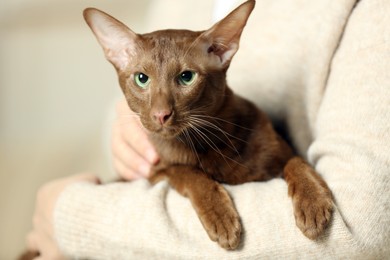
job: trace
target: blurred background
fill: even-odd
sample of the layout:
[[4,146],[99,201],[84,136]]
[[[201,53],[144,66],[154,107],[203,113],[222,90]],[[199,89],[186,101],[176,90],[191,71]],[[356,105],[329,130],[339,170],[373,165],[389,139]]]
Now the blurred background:
[[[103,10],[121,20],[136,32],[147,32],[167,28],[186,28],[196,30],[204,29],[211,26],[211,21],[231,9],[225,0],[208,1],[208,0],[196,1],[196,8],[189,7],[188,2],[159,0],[114,0],[110,1],[98,0],[56,0],[0,0],[0,260],[14,259],[25,248],[25,236],[31,228],[31,221],[37,189],[47,181],[69,175],[85,171],[93,172],[104,179],[108,179],[114,175],[110,162],[110,129],[114,114],[114,103],[122,97],[114,68],[105,59],[101,48],[81,15],[85,7],[96,7]],[[223,12],[217,14],[212,12],[215,3],[222,7]],[[171,8],[180,4],[182,12]]]
[[0,260],[14,259],[24,248],[26,233],[31,229],[31,219],[37,188],[49,180],[84,171],[91,171],[105,178],[112,174],[109,157],[109,135],[114,103],[121,95],[113,67],[105,60],[101,49],[82,17],[83,8],[94,6],[114,15],[132,27],[135,31],[143,32],[149,1],[125,0],[106,1],[46,0],[1,0],[0,5]]

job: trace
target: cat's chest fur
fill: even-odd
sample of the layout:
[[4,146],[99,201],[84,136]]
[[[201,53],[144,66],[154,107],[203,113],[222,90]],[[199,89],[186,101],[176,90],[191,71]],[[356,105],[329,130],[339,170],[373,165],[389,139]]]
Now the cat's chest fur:
[[228,157],[227,152],[223,149],[215,145],[205,148],[206,144],[193,143],[197,141],[194,140],[188,141],[169,140],[171,141],[154,139],[152,137],[151,139],[157,150],[160,157],[159,164],[155,165],[153,170],[158,170],[172,166],[186,165],[201,170],[212,178],[221,182],[232,183],[228,179],[228,177],[232,171],[244,165],[235,158]]

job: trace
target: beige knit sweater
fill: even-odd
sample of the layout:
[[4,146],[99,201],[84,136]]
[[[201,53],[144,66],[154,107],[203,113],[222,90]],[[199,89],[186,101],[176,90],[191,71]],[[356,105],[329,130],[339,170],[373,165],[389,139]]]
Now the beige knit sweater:
[[[229,72],[229,84],[239,93],[253,100],[277,122],[285,122],[297,150],[310,161],[327,182],[333,192],[336,204],[332,221],[325,235],[317,241],[308,240],[295,225],[291,202],[287,195],[287,187],[282,179],[226,187],[234,199],[243,224],[242,246],[236,251],[225,251],[209,239],[189,201],[181,196],[164,181],[151,188],[146,180],[97,186],[85,183],[73,184],[62,193],[55,211],[55,231],[61,249],[72,258],[85,259],[314,259],[390,259],[390,1],[385,0],[306,0],[259,0],[242,37],[242,43]],[[210,26],[212,2],[204,0],[171,0],[168,5],[166,0],[156,0],[151,11],[152,29],[168,27],[204,29]]]

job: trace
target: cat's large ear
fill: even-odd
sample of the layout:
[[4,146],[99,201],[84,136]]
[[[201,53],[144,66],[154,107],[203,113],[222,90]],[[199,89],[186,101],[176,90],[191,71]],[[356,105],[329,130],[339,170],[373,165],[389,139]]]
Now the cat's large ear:
[[138,37],[138,35],[132,31],[125,25],[109,15],[95,8],[86,8],[83,13],[85,20],[95,35],[100,44],[103,48],[106,58],[119,70],[124,69],[130,61],[132,56],[134,55]]
[[223,68],[227,67],[235,53],[237,52],[239,44],[240,37],[250,15],[255,5],[255,0],[249,0],[238,7],[229,14],[223,19],[217,23],[211,28],[203,33],[201,37],[206,40],[207,44],[207,52],[216,55],[219,59]]

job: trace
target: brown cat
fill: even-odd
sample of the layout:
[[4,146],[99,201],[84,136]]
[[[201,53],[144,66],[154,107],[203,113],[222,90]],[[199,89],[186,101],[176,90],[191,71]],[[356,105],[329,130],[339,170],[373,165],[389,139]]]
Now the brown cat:
[[226,81],[226,73],[232,58],[238,49],[240,36],[249,16],[255,5],[255,1],[251,0],[244,3],[207,31],[196,32],[185,30],[163,30],[141,35],[135,33],[114,18],[96,9],[91,8],[84,10],[84,17],[104,49],[106,57],[116,68],[119,78],[120,85],[131,109],[139,115],[144,127],[150,131],[150,139],[157,149],[161,159],[152,171],[151,184],[166,179],[180,193],[189,198],[210,238],[225,249],[235,249],[239,245],[241,229],[239,217],[232,200],[221,183],[232,184],[239,184],[252,181],[263,181],[278,177],[284,177],[288,185],[288,193],[292,198],[296,224],[308,238],[315,239],[323,232],[331,217],[333,203],[331,193],[326,184],[310,165],[300,158],[295,156],[287,144],[274,130],[266,115],[248,101],[234,94],[228,87]]
[[84,11],[85,18],[104,50],[106,57],[116,68],[119,78],[120,85],[131,109],[138,114],[144,127],[150,131],[150,139],[157,149],[162,160],[152,170],[151,184],[166,178],[179,193],[189,198],[210,238],[225,249],[234,249],[239,245],[241,228],[239,216],[229,195],[220,183],[239,184],[252,181],[263,181],[282,176],[287,181],[289,194],[292,198],[295,217],[297,225],[308,238],[315,239],[323,232],[330,219],[333,204],[330,190],[322,179],[309,164],[299,157],[295,157],[289,146],[277,135],[265,114],[248,101],[234,94],[228,87],[226,81],[226,73],[232,58],[238,49],[240,37],[247,20],[255,5],[255,1],[251,0],[244,3],[207,31],[196,32],[185,30],[163,30],[145,34],[136,34],[116,19],[96,9],[90,8]]

